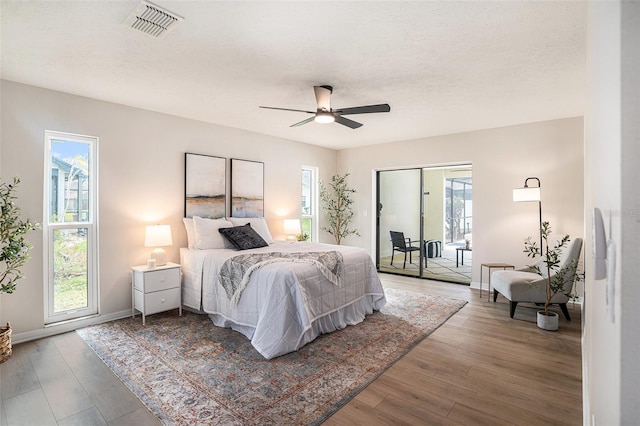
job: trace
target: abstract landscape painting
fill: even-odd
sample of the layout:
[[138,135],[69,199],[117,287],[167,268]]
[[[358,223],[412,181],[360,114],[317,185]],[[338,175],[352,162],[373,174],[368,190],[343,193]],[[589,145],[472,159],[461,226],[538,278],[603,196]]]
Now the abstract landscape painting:
[[231,216],[241,218],[260,217],[264,217],[264,164],[259,162],[235,159],[231,159]]
[[189,217],[198,216],[206,218],[221,218],[225,216],[226,210],[226,158],[190,153],[185,153],[185,217]]

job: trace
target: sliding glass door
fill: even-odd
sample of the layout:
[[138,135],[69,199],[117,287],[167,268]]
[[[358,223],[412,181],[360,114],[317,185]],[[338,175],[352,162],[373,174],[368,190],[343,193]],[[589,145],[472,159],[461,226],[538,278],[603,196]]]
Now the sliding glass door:
[[377,227],[377,269],[382,272],[468,284],[471,280],[472,248],[472,177],[470,164],[461,166],[431,167],[381,171],[377,172],[377,198],[378,202]]
[[378,172],[378,267],[381,271],[413,276],[421,277],[422,223],[421,219],[423,206],[421,169],[382,171]]

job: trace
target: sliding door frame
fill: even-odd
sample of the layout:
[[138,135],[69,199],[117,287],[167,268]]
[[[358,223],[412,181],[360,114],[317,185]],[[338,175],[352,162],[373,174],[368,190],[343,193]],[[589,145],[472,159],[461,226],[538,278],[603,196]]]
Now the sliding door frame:
[[[380,188],[381,178],[381,174],[387,172],[408,171],[415,170],[419,171],[420,176],[419,183],[419,192],[420,196],[419,207],[419,249],[419,269],[417,278],[423,278],[424,263],[422,254],[424,241],[424,175],[422,167],[411,167],[407,168],[376,170],[376,256],[376,270],[380,272],[381,234],[380,224],[381,216],[381,192]],[[387,273],[398,275],[415,277],[414,275],[398,272],[383,271]]]

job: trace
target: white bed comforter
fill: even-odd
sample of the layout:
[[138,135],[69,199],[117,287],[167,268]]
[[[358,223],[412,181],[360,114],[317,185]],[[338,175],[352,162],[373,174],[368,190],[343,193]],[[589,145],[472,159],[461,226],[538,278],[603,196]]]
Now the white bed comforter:
[[[363,321],[366,315],[383,307],[386,302],[383,289],[370,256],[361,248],[312,243],[277,242],[267,247],[244,251],[224,249],[208,250],[195,250],[181,249],[181,261],[183,272],[183,304],[195,310],[209,314],[213,323],[218,326],[231,328],[244,334],[261,355],[269,359],[297,350],[321,334],[331,332]],[[278,262],[268,264],[254,271],[237,305],[233,306],[219,282],[218,273],[223,263],[231,257],[252,252],[276,252],[327,251],[336,250],[342,253],[344,262],[343,276],[339,287],[327,280],[315,266],[305,263]],[[299,281],[312,283],[303,287]]]

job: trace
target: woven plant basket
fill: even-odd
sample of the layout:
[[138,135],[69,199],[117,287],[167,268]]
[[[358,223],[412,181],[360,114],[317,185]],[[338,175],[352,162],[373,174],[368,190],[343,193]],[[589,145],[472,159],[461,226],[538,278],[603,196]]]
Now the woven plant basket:
[[8,359],[9,359],[12,354],[11,337],[11,327],[8,321],[6,326],[0,326],[0,363],[2,363]]

